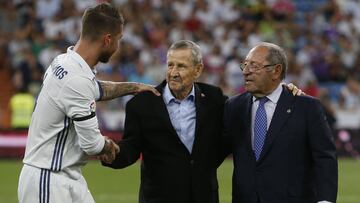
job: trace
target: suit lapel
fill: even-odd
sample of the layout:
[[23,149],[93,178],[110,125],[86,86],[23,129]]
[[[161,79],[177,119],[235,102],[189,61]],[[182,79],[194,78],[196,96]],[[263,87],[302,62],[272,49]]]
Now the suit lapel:
[[206,114],[206,95],[201,92],[201,90],[198,85],[194,84],[195,88],[195,99],[196,117],[195,132],[194,137],[195,135],[192,151],[192,155],[197,152],[198,147],[199,143],[199,139],[201,139],[201,134],[202,136],[201,129],[204,125]]
[[[252,122],[251,117],[252,107],[253,101],[252,103],[252,98],[251,94],[247,94],[249,95],[247,96],[243,112],[245,112],[244,119],[244,124],[238,127],[242,128],[243,127],[245,128],[243,132],[246,134],[244,134],[245,138],[245,141],[248,148],[249,156],[253,157],[255,161],[255,156],[252,147],[251,134],[252,130],[251,125]],[[240,114],[242,113],[238,112],[239,115],[242,115]],[[239,132],[243,131],[240,129]],[[242,108],[240,107],[241,108],[236,108],[238,109]]]
[[283,89],[282,93],[279,99],[273,116],[267,133],[264,145],[259,161],[260,163],[263,158],[268,152],[270,150],[271,146],[279,133],[279,132],[291,114],[294,100],[295,98],[291,93],[284,89]]

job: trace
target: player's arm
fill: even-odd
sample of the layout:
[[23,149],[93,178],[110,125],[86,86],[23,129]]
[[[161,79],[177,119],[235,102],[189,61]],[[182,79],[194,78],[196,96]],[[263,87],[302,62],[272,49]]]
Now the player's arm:
[[101,92],[102,90],[102,94],[99,100],[101,101],[113,99],[122,96],[132,94],[136,94],[145,91],[150,91],[154,93],[156,95],[160,96],[160,93],[151,85],[141,83],[129,82],[122,82],[102,81],[98,81],[100,89]]
[[98,93],[92,81],[86,78],[78,77],[69,80],[66,85],[61,91],[58,101],[59,106],[63,109],[66,116],[72,119],[78,139],[78,143],[80,147],[86,154],[91,155],[107,154],[110,158],[111,157],[115,158],[116,151],[118,151],[118,146],[108,139],[102,136],[99,129],[98,125],[98,121],[95,112],[96,107],[95,99]]

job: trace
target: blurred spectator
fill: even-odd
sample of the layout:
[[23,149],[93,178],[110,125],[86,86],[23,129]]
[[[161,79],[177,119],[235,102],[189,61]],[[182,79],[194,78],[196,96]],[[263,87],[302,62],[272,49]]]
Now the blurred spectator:
[[343,86],[340,92],[339,100],[334,106],[335,114],[337,122],[336,123],[336,129],[339,130],[338,137],[338,149],[343,156],[345,154],[354,156],[359,157],[360,145],[360,97],[360,78],[358,78],[353,75],[349,75],[346,82],[346,85]]
[[216,24],[217,20],[215,15],[214,15],[210,9],[209,2],[207,1],[197,1],[197,7],[194,11],[197,18],[198,19],[202,22],[205,29],[209,29]]
[[291,54],[287,56],[289,57],[289,62],[288,71],[285,80],[286,83],[292,83],[299,87],[301,89],[307,94],[313,96],[318,96],[318,92],[317,81],[315,76],[311,69],[307,66],[300,64],[295,61],[293,56]]
[[15,31],[18,26],[19,22],[19,16],[17,15],[16,8],[12,1],[1,1],[0,4],[0,29],[2,34],[6,39],[11,38]]
[[23,30],[17,29],[14,34],[14,36],[9,42],[8,47],[11,57],[11,62],[13,67],[17,67],[19,64],[23,59],[21,54],[23,50],[30,49],[31,45],[30,41],[27,39],[28,35],[28,33],[27,32]]
[[193,4],[186,0],[178,0],[173,2],[173,8],[172,8],[175,12],[175,13],[180,19],[182,21],[186,20],[189,16],[190,18],[193,8]]
[[128,80],[130,82],[138,82],[142,83],[151,84],[155,85],[153,80],[147,75],[147,72],[145,72],[145,68],[143,64],[139,61],[137,61],[135,68],[135,72],[133,72],[129,75]]
[[331,102],[331,100],[329,94],[327,90],[323,89],[321,92],[320,90],[318,96],[320,100],[323,105],[325,112],[326,117],[329,125],[332,131],[335,132],[336,114],[335,110]]
[[[23,87],[18,90],[11,98],[9,104],[11,112],[11,127],[15,129],[27,129],[29,126],[31,119],[32,114],[35,104],[35,100],[34,96],[30,93]],[[19,83],[20,87],[24,85],[21,85],[21,73],[20,75],[18,71],[14,76],[15,83]]]
[[[50,41],[46,38],[43,32],[34,32],[31,34],[33,42],[32,40],[31,50],[37,59],[38,58],[39,58],[40,53],[45,49],[49,47],[51,45]],[[41,65],[45,66],[50,65],[47,63]]]
[[5,46],[1,44],[0,45],[0,69],[9,69],[11,66],[9,54]]
[[195,32],[202,28],[202,24],[201,19],[200,21],[196,14],[196,10],[194,9],[191,13],[190,17],[188,18],[184,21],[186,29],[191,32]]
[[206,72],[209,74],[208,77],[205,82],[208,83],[215,84],[219,84],[219,77],[222,72],[224,72],[225,64],[225,59],[223,56],[222,58],[220,46],[214,46],[211,52],[212,53],[210,53],[204,57],[204,64]]
[[40,51],[38,57],[39,62],[45,69],[46,70],[50,64],[53,59],[58,55],[62,53],[61,48],[55,43],[50,40],[48,42],[48,46]]
[[276,19],[280,21],[287,19],[291,16],[293,15],[296,10],[296,9],[292,1],[290,0],[276,0],[276,2],[272,5],[272,9],[274,13]]
[[60,11],[61,7],[61,1],[59,0],[37,0],[36,3],[36,16],[40,19],[50,19],[56,15]]
[[44,71],[45,73],[44,68],[38,61],[30,50],[24,50],[23,49],[22,54],[23,59],[16,68],[16,69],[20,71],[22,75],[22,85],[24,85],[18,89],[24,89],[28,90],[30,87],[32,91],[30,93],[34,94],[32,95],[37,95],[38,92],[42,83],[42,78]]
[[337,152],[340,156],[345,156],[343,155],[349,156],[349,155],[354,158],[360,159],[360,155],[359,150],[356,145],[359,145],[359,138],[355,136],[355,137],[352,135],[356,134],[351,130],[339,130],[337,134],[337,138],[336,142]]
[[360,78],[356,77],[352,76],[354,75],[349,75],[349,76],[346,81],[346,85],[341,89],[341,95],[339,101],[339,107],[342,109],[349,111],[355,112],[355,111],[360,109]]

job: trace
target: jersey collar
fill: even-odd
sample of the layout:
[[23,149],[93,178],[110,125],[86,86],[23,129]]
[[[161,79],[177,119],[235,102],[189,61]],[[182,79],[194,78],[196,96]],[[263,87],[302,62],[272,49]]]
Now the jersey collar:
[[95,68],[93,71],[90,67],[86,62],[78,53],[73,50],[74,48],[74,46],[69,46],[67,50],[67,54],[75,60],[80,66],[82,70],[88,77],[93,78],[95,77],[96,72]]

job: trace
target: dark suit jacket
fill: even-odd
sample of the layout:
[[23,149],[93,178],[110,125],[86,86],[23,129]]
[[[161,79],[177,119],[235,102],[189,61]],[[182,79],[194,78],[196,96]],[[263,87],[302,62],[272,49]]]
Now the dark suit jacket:
[[[119,142],[120,148],[120,152],[116,159],[109,167],[116,168],[123,168],[132,164],[139,159],[140,153],[142,154],[141,169],[141,180],[139,202],[144,203],[212,203],[218,202],[218,186],[216,174],[216,169],[219,164],[219,142],[222,129],[222,125],[223,109],[226,98],[219,88],[204,84],[196,83],[195,88],[196,122],[195,137],[192,152],[191,154],[181,141],[172,125],[166,106],[163,100],[162,96],[156,96],[149,92],[140,93],[128,102],[126,109],[126,115],[124,136],[123,140]],[[164,81],[162,84],[157,87],[158,92],[162,92],[166,84]]]
[[251,143],[251,120],[252,94],[246,93],[229,99],[225,106],[224,114],[225,132],[231,139],[234,163],[233,182],[233,203],[312,203],[321,200],[336,202],[337,192],[337,166],[336,151],[330,129],[326,121],[322,106],[318,100],[308,96],[294,96],[286,90],[283,90],[276,107],[267,135],[260,159],[256,162]]

